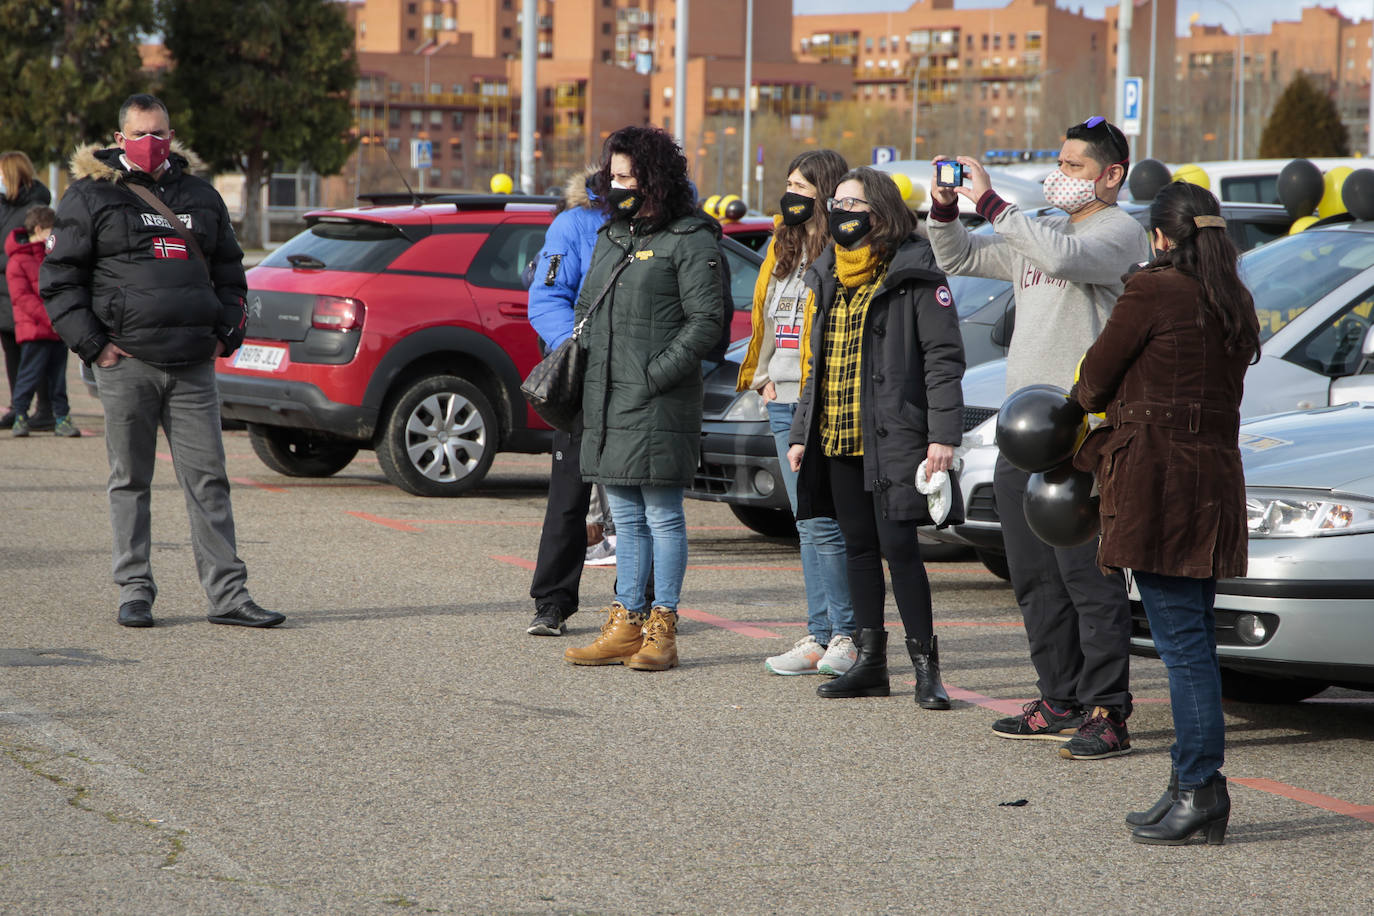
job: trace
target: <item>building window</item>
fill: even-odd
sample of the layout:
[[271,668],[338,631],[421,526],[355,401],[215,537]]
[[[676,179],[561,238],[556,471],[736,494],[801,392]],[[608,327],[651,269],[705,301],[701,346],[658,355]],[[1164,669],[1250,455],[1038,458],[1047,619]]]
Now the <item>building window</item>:
[[412,127],[420,127],[422,124],[423,112],[417,109],[410,112],[410,123]]
[[502,27],[502,38],[508,40],[513,37],[512,33],[512,29],[509,27]]
[[1000,50],[1001,44],[1001,33],[994,33],[992,40],[992,46],[994,50]]
[[887,40],[885,36],[878,39],[878,50],[882,52],[886,52],[887,48]]
[[408,28],[407,31],[407,39],[412,41],[416,40],[417,34],[416,30],[413,28]]
[[1040,49],[1042,42],[1042,34],[1037,31],[1032,32],[1027,32],[1025,46],[1027,50],[1036,50]]
[[453,129],[458,130],[463,127],[464,116],[463,112],[453,112],[452,125]]
[[865,44],[866,50],[872,51],[874,47],[874,40],[872,37],[868,37]]
[[990,37],[988,34],[984,33],[981,37],[981,48],[985,51],[989,49]]
[[438,110],[432,110],[430,113],[430,125],[437,127],[442,125],[443,115],[442,111]]
[[390,109],[388,118],[390,126],[394,128],[399,128],[401,121],[401,113],[398,109]]
[[604,22],[601,26],[601,33],[604,35],[610,35],[612,32],[612,24],[609,22]]
[[1009,33],[1007,36],[1007,49],[1013,52],[1016,48],[1016,33]]
[[422,93],[422,88],[420,83],[414,83],[414,82],[410,84],[410,93],[417,96]]
[[438,83],[430,83],[430,93],[434,95],[438,95],[442,93],[442,84]]
[[970,50],[974,48],[974,37],[972,34],[968,34],[966,40],[966,48]]
[[417,13],[417,3],[407,3],[407,14],[413,15]]

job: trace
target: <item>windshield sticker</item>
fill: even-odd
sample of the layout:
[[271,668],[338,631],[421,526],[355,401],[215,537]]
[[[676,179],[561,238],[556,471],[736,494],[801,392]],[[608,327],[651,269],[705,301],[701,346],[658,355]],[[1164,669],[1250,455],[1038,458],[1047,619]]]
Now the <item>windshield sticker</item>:
[[1251,451],[1258,452],[1286,445],[1292,444],[1290,440],[1285,440],[1269,437],[1242,433],[1239,438],[1239,444],[1240,448]]

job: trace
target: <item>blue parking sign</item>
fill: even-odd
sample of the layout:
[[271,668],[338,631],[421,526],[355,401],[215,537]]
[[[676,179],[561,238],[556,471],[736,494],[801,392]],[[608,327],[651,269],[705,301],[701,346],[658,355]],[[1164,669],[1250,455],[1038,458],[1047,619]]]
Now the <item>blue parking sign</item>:
[[896,161],[897,157],[897,148],[889,146],[875,146],[872,150],[872,165],[880,165]]
[[1143,80],[1139,77],[1127,77],[1122,80],[1122,122],[1120,126],[1123,133],[1129,136],[1139,136],[1141,127],[1141,115],[1143,88]]

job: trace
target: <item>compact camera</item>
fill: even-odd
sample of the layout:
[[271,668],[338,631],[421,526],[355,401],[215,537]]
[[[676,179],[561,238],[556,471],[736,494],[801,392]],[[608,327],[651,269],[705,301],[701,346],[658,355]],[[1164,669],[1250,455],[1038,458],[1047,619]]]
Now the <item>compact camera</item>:
[[935,163],[936,173],[936,185],[942,187],[960,187],[965,181],[966,176],[963,164],[953,160],[940,160]]

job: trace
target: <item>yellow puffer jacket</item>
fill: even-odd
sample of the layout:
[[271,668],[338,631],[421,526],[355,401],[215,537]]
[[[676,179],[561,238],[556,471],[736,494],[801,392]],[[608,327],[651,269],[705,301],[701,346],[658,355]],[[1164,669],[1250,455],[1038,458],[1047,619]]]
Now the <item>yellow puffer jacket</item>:
[[[741,365],[737,381],[737,391],[754,389],[753,381],[762,347],[766,322],[766,310],[770,291],[775,280],[773,275],[776,265],[774,250],[774,241],[770,239],[754,290],[751,320],[751,338]],[[800,342],[801,384],[804,388],[810,370],[811,356],[811,324],[815,309],[814,293],[808,289],[803,321],[803,331]],[[774,220],[775,233],[782,220],[781,215],[775,215]]]

